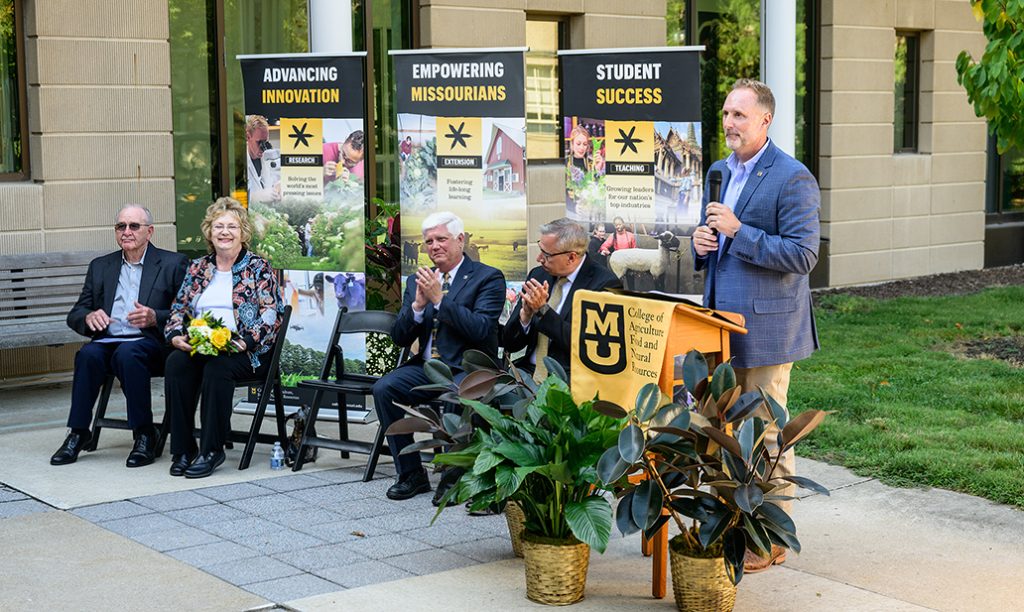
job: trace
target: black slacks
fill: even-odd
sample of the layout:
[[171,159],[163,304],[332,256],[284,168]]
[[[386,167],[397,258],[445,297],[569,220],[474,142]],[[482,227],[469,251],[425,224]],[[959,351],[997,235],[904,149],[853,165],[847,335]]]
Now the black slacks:
[[185,351],[174,350],[167,360],[165,368],[165,388],[167,407],[171,414],[171,452],[175,455],[194,453],[196,449],[193,434],[197,401],[201,403],[201,436],[199,450],[202,454],[222,450],[230,432],[234,393],[236,381],[265,376],[270,366],[269,354],[265,356],[259,368],[254,372],[247,352],[212,356],[198,354],[191,356]]

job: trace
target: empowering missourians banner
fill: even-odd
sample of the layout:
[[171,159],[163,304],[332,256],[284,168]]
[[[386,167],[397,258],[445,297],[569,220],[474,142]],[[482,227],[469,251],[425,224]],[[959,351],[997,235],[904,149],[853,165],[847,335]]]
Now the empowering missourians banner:
[[452,211],[464,220],[466,231],[465,252],[469,257],[500,269],[511,284],[524,282],[527,271],[526,133],[523,48],[507,49],[478,49],[391,51],[395,70],[402,225],[402,276],[407,276],[430,261],[422,245],[421,221],[436,211]]
[[[703,47],[677,47],[673,48],[558,51],[562,84],[563,134],[566,160],[565,187],[567,215],[588,227],[592,237],[591,254],[623,279],[626,288],[690,294],[701,292],[702,280],[693,271],[688,241],[699,220],[703,183],[699,50]],[[615,254],[635,249],[648,250],[648,255]]]
[[[289,403],[310,401],[293,388],[299,379],[316,378],[338,309],[365,310],[364,220],[367,197],[364,166],[365,149],[364,72],[365,53],[333,54],[239,55],[244,85],[245,117],[245,163],[247,170],[248,206],[254,230],[252,249],[264,256],[282,273],[284,298],[293,310],[281,359],[286,399]],[[344,341],[345,358],[365,361],[365,346],[361,337]]]

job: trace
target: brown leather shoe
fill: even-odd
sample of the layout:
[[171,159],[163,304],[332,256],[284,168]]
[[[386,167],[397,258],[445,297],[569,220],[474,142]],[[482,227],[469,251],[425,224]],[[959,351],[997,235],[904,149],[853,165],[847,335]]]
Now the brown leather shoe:
[[779,565],[785,562],[787,549],[773,544],[770,555],[766,558],[761,557],[749,549],[746,551],[744,561],[744,573],[756,573],[764,571],[768,569],[773,565]]

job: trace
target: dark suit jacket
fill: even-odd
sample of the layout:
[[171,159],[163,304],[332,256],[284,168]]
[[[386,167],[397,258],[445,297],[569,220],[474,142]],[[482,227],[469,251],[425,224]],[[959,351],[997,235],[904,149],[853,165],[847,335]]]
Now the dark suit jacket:
[[[519,318],[522,304],[518,303],[504,327],[502,341],[502,345],[508,353],[513,353],[527,347],[527,354],[515,364],[524,367],[529,366],[529,359],[536,347],[538,333],[543,333],[549,338],[548,355],[560,363],[568,374],[571,351],[570,343],[572,316],[572,302],[574,293],[581,289],[599,291],[608,288],[618,288],[622,286],[620,279],[593,257],[587,256],[583,263],[575,280],[571,286],[560,314],[550,309],[544,317],[535,313],[528,333],[524,331]],[[541,283],[548,281],[550,289],[554,287],[555,278],[538,265],[527,276]]]
[[415,322],[412,307],[416,292],[415,273],[407,279],[402,306],[392,332],[393,341],[400,346],[409,346],[418,338],[421,355],[430,337],[435,316],[440,320],[436,343],[442,360],[451,367],[461,368],[463,351],[470,348],[480,350],[492,355],[496,355],[498,342],[497,333],[498,320],[504,307],[506,285],[502,273],[493,267],[474,261],[465,255],[456,277],[452,280],[449,292],[443,298],[438,309],[428,302],[421,324]]
[[[162,345],[165,341],[163,330],[168,318],[169,310],[183,280],[188,261],[184,255],[160,249],[150,243],[144,259],[138,302],[155,310],[157,320],[155,326],[142,329],[144,335],[152,338]],[[119,250],[97,258],[90,262],[80,297],[67,316],[66,320],[69,327],[81,335],[93,338],[100,338],[107,335],[106,330],[97,334],[88,328],[84,318],[91,312],[101,308],[109,315],[112,310],[119,278],[123,252]]]

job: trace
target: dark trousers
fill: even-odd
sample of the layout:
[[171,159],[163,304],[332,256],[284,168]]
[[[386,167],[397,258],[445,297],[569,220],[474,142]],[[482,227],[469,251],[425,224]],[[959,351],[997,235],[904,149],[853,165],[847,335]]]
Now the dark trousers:
[[191,357],[186,351],[174,350],[167,360],[165,370],[165,389],[167,408],[171,415],[171,451],[173,455],[192,454],[196,449],[193,434],[197,401],[201,401],[201,437],[199,450],[202,454],[223,450],[230,431],[236,381],[266,376],[271,361],[268,356],[254,373],[247,353],[222,354],[214,357],[197,354]]
[[110,343],[88,342],[76,353],[70,413],[68,419],[68,427],[75,429],[89,429],[92,421],[92,411],[106,377],[112,373],[119,379],[126,399],[128,422],[133,431],[153,426],[150,378],[161,374],[165,354],[164,347],[157,341],[147,336],[135,341]]
[[[423,362],[418,359],[388,373],[375,383],[373,389],[374,402],[380,426],[386,431],[391,424],[405,417],[405,411],[394,403],[413,406],[430,401],[438,397],[439,393],[435,392],[414,390],[414,387],[433,383],[423,372]],[[419,453],[399,454],[402,449],[414,442],[413,434],[387,436],[387,441],[395,462],[396,468],[400,477],[422,469],[421,459]],[[456,383],[465,377],[465,372],[456,373]]]

